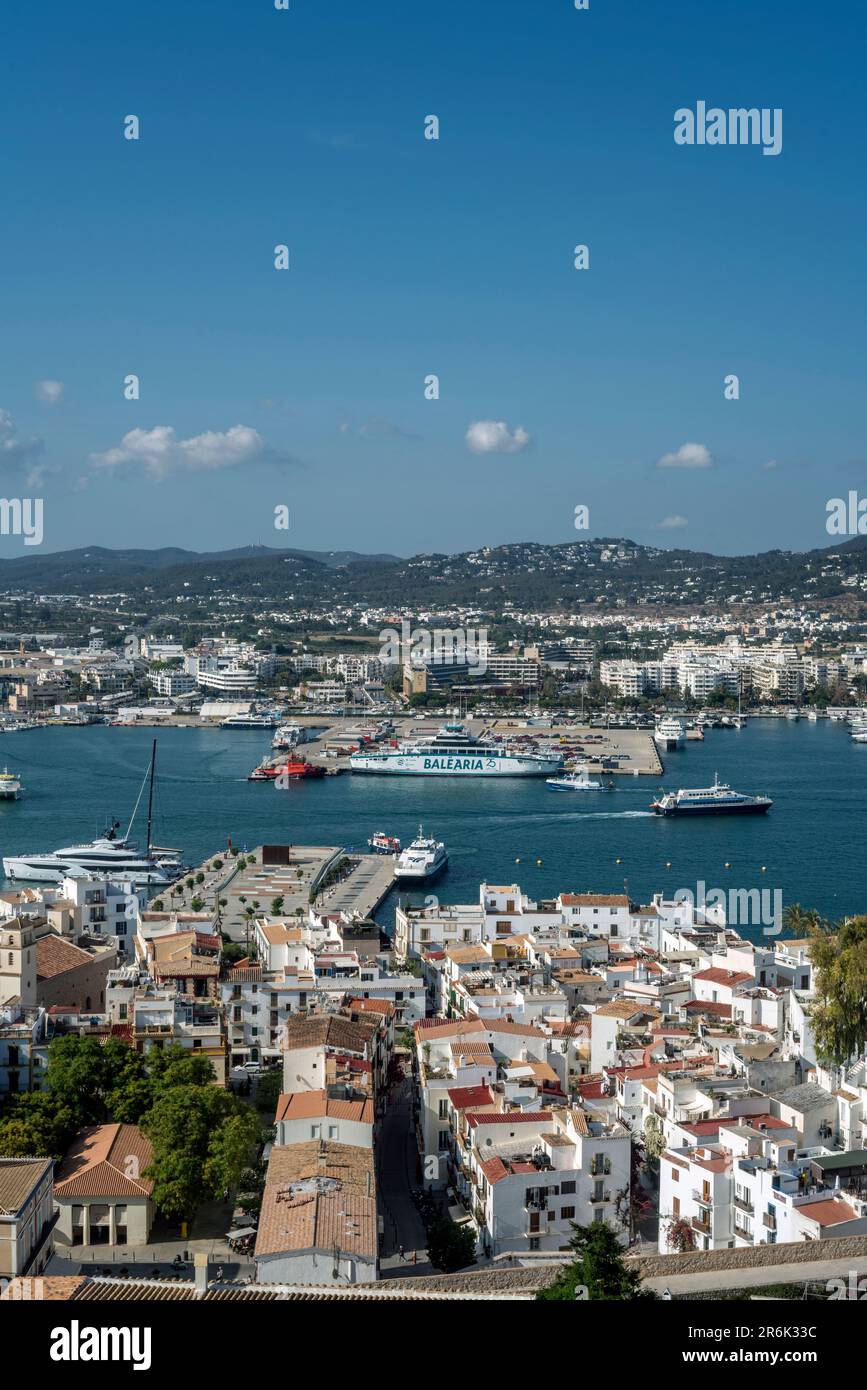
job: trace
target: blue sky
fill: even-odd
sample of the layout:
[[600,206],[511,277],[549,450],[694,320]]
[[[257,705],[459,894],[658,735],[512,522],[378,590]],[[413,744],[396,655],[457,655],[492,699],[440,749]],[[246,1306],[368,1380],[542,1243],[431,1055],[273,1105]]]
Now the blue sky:
[[[0,486],[5,496],[43,496],[46,548],[174,544],[203,550],[250,543],[413,553],[522,540],[571,541],[575,505],[590,506],[590,533],[728,553],[826,544],[825,499],[867,486],[863,439],[865,346],[864,7],[854,4],[593,0],[585,13],[566,0],[291,0],[288,14],[268,0],[155,0],[139,4],[46,2],[5,8],[0,30]],[[783,108],[783,153],[766,158],[757,147],[677,147],[674,110],[697,104]],[[477,421],[507,426],[481,433],[502,448],[473,453],[466,432]],[[590,245],[590,270],[572,268],[575,244]],[[122,138],[126,114],[141,119],[139,142]],[[275,244],[289,245],[290,270],[273,269]],[[427,114],[441,119],[439,142],[422,139]],[[723,399],[726,374],[739,374],[740,400]],[[124,400],[126,374],[139,374],[141,399]],[[439,375],[440,400],[424,400],[424,378]],[[289,506],[289,530],[274,531],[274,507]],[[23,549],[16,538],[0,536],[0,555]],[[667,455],[709,467],[659,466]]]

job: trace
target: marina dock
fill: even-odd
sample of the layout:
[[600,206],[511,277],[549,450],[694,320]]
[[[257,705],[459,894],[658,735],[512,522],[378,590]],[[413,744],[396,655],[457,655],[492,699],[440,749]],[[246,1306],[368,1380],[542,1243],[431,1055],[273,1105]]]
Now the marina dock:
[[[341,913],[365,919],[373,914],[394,885],[395,862],[393,857],[347,850],[340,846],[287,845],[283,846],[261,846],[232,855],[222,849],[158,896],[164,910],[193,911],[192,902],[201,901],[201,911],[215,912],[219,905],[222,930],[236,942],[245,942],[251,920],[261,916],[306,917],[311,904],[319,911]],[[201,884],[195,882],[199,873],[205,875]],[[193,879],[194,889],[188,888],[188,880]]]
[[[584,751],[576,756],[576,760],[588,762],[592,773],[605,772],[617,776],[662,776],[664,769],[651,731],[646,729],[601,728],[553,723],[549,728],[533,726],[519,718],[467,719],[463,721],[465,729],[477,737],[492,737],[508,741],[533,739],[538,746],[549,746],[556,751],[581,745]],[[341,720],[323,728],[321,717],[293,718],[291,722],[315,728],[317,732],[315,739],[298,745],[291,754],[269,751],[259,764],[277,768],[289,756],[300,756],[313,765],[322,767],[328,775],[349,771],[349,754],[359,743],[364,733],[376,720]],[[447,720],[446,715],[432,715],[421,720],[408,716],[393,717],[394,731],[389,738],[397,743],[419,741],[433,737]],[[617,766],[601,768],[602,758],[617,760]],[[387,746],[386,740],[378,746]]]

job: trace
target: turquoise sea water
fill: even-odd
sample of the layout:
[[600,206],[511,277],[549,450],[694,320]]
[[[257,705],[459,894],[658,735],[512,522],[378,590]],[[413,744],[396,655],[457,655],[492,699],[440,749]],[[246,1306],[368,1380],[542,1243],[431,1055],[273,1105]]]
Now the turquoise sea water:
[[[642,902],[655,890],[742,888],[781,889],[784,902],[798,901],[833,916],[867,909],[867,745],[854,745],[842,723],[751,719],[742,731],[710,731],[704,741],[665,755],[665,787],[709,785],[716,771],[738,790],[770,794],[775,803],[767,816],[670,820],[647,812],[659,784],[651,778],[618,778],[615,793],[551,793],[542,780],[385,778],[344,775],[294,784],[286,791],[245,778],[267,750],[268,735],[250,731],[176,729],[159,732],[155,841],[180,848],[191,863],[225,847],[228,835],[239,846],[275,842],[362,845],[378,829],[411,840],[420,821],[447,844],[451,863],[433,890],[443,902],[476,901],[479,881],[518,883],[534,898],[568,890],[627,891]],[[18,802],[0,802],[0,852],[4,854],[43,851],[97,835],[114,816],[126,827],[150,756],[151,730],[97,726],[81,728],[51,727],[1,737],[0,763],[21,774],[25,790]],[[393,921],[394,895],[377,914],[387,926]],[[134,830],[143,842],[145,795]]]

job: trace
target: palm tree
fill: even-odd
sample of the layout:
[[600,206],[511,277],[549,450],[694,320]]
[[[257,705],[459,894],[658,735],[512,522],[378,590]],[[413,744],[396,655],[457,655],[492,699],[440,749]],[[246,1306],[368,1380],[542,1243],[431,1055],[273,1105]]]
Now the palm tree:
[[816,908],[806,909],[799,903],[787,904],[783,911],[782,918],[784,927],[793,933],[795,937],[802,938],[808,936],[813,928],[822,926],[822,919]]

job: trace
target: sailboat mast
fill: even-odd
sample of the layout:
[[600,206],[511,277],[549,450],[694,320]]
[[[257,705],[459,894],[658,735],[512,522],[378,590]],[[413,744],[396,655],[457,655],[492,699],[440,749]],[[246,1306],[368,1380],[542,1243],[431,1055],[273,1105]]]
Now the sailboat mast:
[[149,793],[147,823],[147,833],[146,854],[150,855],[152,836],[152,821],[153,799],[154,782],[157,740],[153,739],[150,774]]

